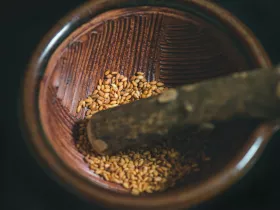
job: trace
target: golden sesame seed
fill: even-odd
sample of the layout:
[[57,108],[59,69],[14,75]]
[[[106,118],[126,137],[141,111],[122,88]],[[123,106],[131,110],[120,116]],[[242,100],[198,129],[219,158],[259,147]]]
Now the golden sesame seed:
[[77,108],[76,112],[79,113],[80,112],[82,107],[79,105]]
[[[76,111],[79,112],[84,108],[88,107],[85,116],[86,120],[82,121],[79,125],[79,136],[75,145],[79,152],[83,154],[85,162],[93,172],[107,181],[119,184],[130,191],[133,195],[138,195],[144,192],[151,193],[164,190],[175,185],[176,181],[181,179],[186,175],[193,171],[197,172],[200,170],[198,166],[194,167],[197,161],[193,160],[188,164],[182,155],[174,149],[160,145],[151,149],[147,147],[124,151],[112,156],[102,156],[94,153],[91,145],[88,141],[85,128],[88,120],[97,112],[106,109],[111,108],[137,100],[141,98],[145,98],[162,93],[166,90],[163,83],[155,81],[147,82],[143,72],[137,72],[128,82],[128,78],[116,72],[110,72],[108,69],[104,74],[104,78],[99,79],[96,88],[89,97],[79,102]],[[201,158],[205,161],[211,159],[205,155]]]

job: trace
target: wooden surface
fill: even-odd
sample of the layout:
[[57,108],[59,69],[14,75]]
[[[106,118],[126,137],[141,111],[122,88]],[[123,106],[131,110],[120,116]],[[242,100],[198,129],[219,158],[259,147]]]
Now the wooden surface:
[[[120,72],[129,77],[137,71],[145,72],[148,80],[156,79],[164,82],[169,86],[200,81],[204,79],[252,68],[258,64],[252,63],[244,57],[245,49],[237,48],[238,39],[233,40],[229,37],[230,32],[223,32],[213,25],[200,18],[188,13],[181,12],[172,9],[152,7],[124,9],[106,12],[95,18],[75,31],[60,45],[52,56],[40,85],[40,113],[44,129],[52,145],[59,156],[77,172],[97,183],[98,182],[113,189],[122,190],[120,186],[105,181],[90,172],[74,145],[77,124],[85,112],[76,113],[76,108],[79,100],[83,99],[94,90],[99,79],[107,69]],[[248,132],[245,125],[244,132]],[[243,139],[247,138],[246,134]]]
[[[178,205],[177,198],[179,191],[172,190],[168,196],[164,194],[152,203],[144,197],[138,200],[119,194],[114,194],[97,186],[120,192],[125,191],[120,186],[103,180],[91,172],[74,146],[77,129],[76,125],[83,116],[84,112],[76,114],[76,106],[79,100],[85,98],[95,87],[99,79],[107,69],[120,72],[128,77],[137,71],[146,72],[147,80],[158,79],[170,86],[197,81],[256,67],[270,67],[270,62],[262,48],[249,31],[235,20],[230,20],[230,15],[210,6],[204,9],[205,13],[212,11],[211,18],[218,21],[214,14],[222,16],[221,27],[189,12],[182,12],[173,9],[154,7],[140,7],[114,10],[101,14],[76,30],[62,42],[52,55],[48,63],[46,70],[40,83],[39,102],[40,117],[44,131],[52,148],[67,167],[72,170],[71,175],[79,174],[86,179],[86,183],[81,179],[68,177],[70,172],[62,173],[62,180],[68,180],[71,186],[79,188],[84,195],[107,205],[113,206],[120,205],[125,201],[127,209],[137,201],[137,208],[151,207],[155,204],[158,208]],[[237,121],[222,126],[212,137],[207,137],[216,147],[209,151],[209,155],[214,157],[212,166],[201,166],[201,172],[187,179],[185,187],[198,185],[203,180],[208,180],[211,186],[210,178],[229,163],[241,148],[245,146],[249,135],[257,125],[255,122],[248,121],[242,122]],[[49,164],[57,166],[52,156],[42,149],[44,143],[37,140],[41,134],[36,133],[34,144],[43,152],[44,158]],[[189,148],[193,144],[202,146],[205,137],[192,136],[196,141],[190,141]],[[222,134],[224,130],[235,134],[228,137],[228,143],[224,144]],[[189,205],[194,201],[186,198],[180,205]],[[189,7],[194,7],[203,1],[189,2]],[[192,193],[187,188],[183,192],[191,199]],[[201,199],[214,193],[212,190],[208,195],[197,194]],[[217,178],[219,184],[221,180],[227,186],[234,178],[227,182]],[[98,6],[94,5],[93,10],[105,7],[103,4]],[[33,100],[31,94],[29,98],[25,98],[26,103]],[[31,88],[34,83],[25,82]],[[32,124],[32,136],[36,125]],[[208,5],[200,4],[201,9]],[[204,184],[200,190],[204,192]],[[36,61],[31,64],[33,68]],[[233,23],[231,27],[226,26]],[[259,135],[263,135],[262,131]],[[97,185],[89,185],[93,183]]]
[[[170,133],[176,134],[182,130],[192,127],[200,127],[205,130],[210,126],[210,131],[215,129],[215,123],[221,123],[229,121],[233,119],[255,119],[265,121],[280,119],[280,69],[273,68],[271,69],[260,69],[238,73],[189,85],[185,85],[175,88],[170,88],[160,95],[141,100],[96,113],[89,121],[87,128],[87,132],[89,140],[92,145],[94,150],[99,154],[107,155],[114,154],[131,147],[138,148],[144,145],[151,147],[168,139],[171,145],[178,144],[175,140],[169,137]],[[98,147],[100,143],[107,146]]]
[[54,89],[56,96],[61,102],[62,106],[68,109],[72,115],[74,115],[78,102],[92,92],[99,78],[108,69],[119,72],[129,77],[137,71],[142,71],[146,73],[148,80],[155,79],[163,81],[168,86],[196,82],[204,79],[222,75],[235,71],[245,70],[254,67],[253,64],[249,63],[243,55],[241,49],[233,45],[233,41],[223,32],[201,19],[196,17],[189,13],[185,13],[170,9],[155,8],[151,9],[144,8],[140,9],[119,10],[103,14],[75,32],[69,40],[63,43],[57,51],[46,72],[46,78],[51,74],[52,85],[50,88]]
[[[97,185],[86,186],[69,179],[72,185],[81,189],[86,195],[98,200],[104,204],[113,206],[118,205],[124,199],[127,207],[137,202],[137,207],[141,209],[145,206],[151,208],[151,204],[130,198],[114,195],[107,191],[101,190],[98,186],[113,190],[124,191],[120,186],[103,180],[91,172],[74,146],[76,128],[76,124],[83,116],[75,113],[77,103],[94,89],[98,80],[106,69],[120,72],[128,77],[138,70],[145,72],[148,80],[155,78],[161,80],[169,86],[197,81],[236,71],[258,67],[268,67],[270,63],[265,54],[248,31],[244,37],[242,25],[236,24],[234,29],[228,27],[224,30],[189,12],[181,12],[171,9],[155,7],[139,7],[135,8],[114,10],[101,14],[76,30],[61,43],[49,60],[46,70],[40,83],[39,104],[40,117],[44,131],[49,140],[49,143],[59,157],[75,174],[79,174]],[[219,150],[215,149],[209,152],[210,157],[215,152],[213,160],[215,164],[210,167],[201,166],[201,172],[192,178],[188,177],[186,186],[192,186],[210,178],[211,174],[215,174],[231,160],[234,154],[243,146],[256,124],[249,122],[242,123],[243,127],[232,126],[241,122],[236,122],[227,126],[238,128],[238,136],[231,135],[229,142],[234,142],[234,146],[230,144],[218,146],[223,141],[217,132],[211,143],[216,145]],[[161,206],[170,201],[168,205],[179,204],[171,195],[163,199],[160,197],[153,205]],[[51,156],[47,155],[47,151],[42,151],[48,163],[55,166],[56,164]],[[105,7],[103,5],[93,6],[94,10]],[[197,138],[196,143],[203,142],[204,138]],[[25,86],[26,90],[32,87],[32,83],[26,82],[30,87]],[[26,103],[34,99],[25,97]],[[68,178],[66,172],[62,179]],[[224,157],[217,161],[220,154]],[[240,40],[233,34],[239,34]],[[38,135],[34,143],[38,144]],[[227,150],[227,156],[221,151]],[[31,124],[33,133],[35,125]],[[229,17],[226,12],[223,17]],[[185,204],[191,204],[186,199]],[[197,3],[190,3],[189,7]],[[40,149],[44,145],[38,145]],[[205,7],[204,3],[200,7]],[[220,15],[224,14],[216,11]],[[92,191],[89,195],[88,190]]]
[[[11,15],[9,20],[5,21],[4,25],[10,23],[19,26],[8,32],[4,44],[4,49],[7,45],[8,59],[4,59],[4,65],[8,60],[7,71],[8,76],[4,78],[3,83],[5,87],[4,95],[11,103],[9,107],[5,106],[3,124],[3,128],[1,146],[1,157],[4,157],[4,166],[7,167],[7,178],[4,184],[4,190],[7,186],[7,192],[4,196],[4,204],[8,203],[8,209],[72,209],[92,209],[92,206],[70,194],[50,179],[39,167],[31,157],[25,145],[20,132],[15,123],[17,120],[16,111],[16,97],[20,76],[31,52],[39,41],[41,36],[45,34],[54,23],[70,9],[76,6],[77,2],[71,1],[62,1],[59,3],[55,1],[41,2],[23,1],[16,7],[9,7],[22,18],[19,19]],[[264,185],[262,181],[257,184],[251,184],[249,190],[227,197],[216,205],[216,209],[232,208],[253,207],[267,209],[275,209],[272,205],[277,203],[274,199],[273,189],[277,189],[276,184],[272,182],[277,173],[270,173],[272,169],[276,170],[278,166],[268,164],[270,163],[262,160],[264,168],[261,170],[264,177],[270,177]],[[262,41],[275,62],[279,61],[276,54],[272,54],[276,51],[277,44],[275,44],[277,34],[277,30],[273,33],[266,33],[264,29],[274,28],[267,22],[275,20],[271,17],[277,17],[277,13],[267,12],[266,7],[258,7],[259,3],[246,7],[246,3],[235,1],[231,3],[228,0],[224,5],[234,12],[244,21],[252,27],[254,31]],[[22,9],[23,4],[31,6],[26,10]],[[9,15],[11,10],[7,8],[3,13]],[[265,160],[274,162],[277,156]],[[39,17],[42,21],[38,22],[34,17]],[[271,156],[275,149],[266,155]],[[11,50],[18,48],[16,53]],[[11,155],[11,149],[16,155]],[[266,11],[268,15],[263,16]],[[254,12],[258,10],[258,15]],[[17,62],[13,62],[16,57]],[[6,81],[11,81],[6,85]],[[271,170],[267,170],[269,166]]]

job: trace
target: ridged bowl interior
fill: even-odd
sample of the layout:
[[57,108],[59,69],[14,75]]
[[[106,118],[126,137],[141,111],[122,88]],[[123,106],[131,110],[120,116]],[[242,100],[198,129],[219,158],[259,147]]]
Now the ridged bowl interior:
[[[254,60],[247,48],[243,47],[242,38],[236,36],[229,27],[217,24],[190,12],[185,12],[168,8],[156,7],[137,7],[131,8],[112,10],[99,15],[75,30],[60,44],[50,59],[40,84],[39,103],[40,116],[44,131],[51,145],[63,162],[79,174],[97,184],[109,189],[125,192],[122,188],[117,185],[107,182],[97,176],[90,171],[82,156],[75,148],[75,127],[78,121],[83,118],[85,111],[76,115],[76,109],[78,102],[86,97],[94,90],[99,80],[106,70],[118,71],[129,77],[138,71],[145,72],[148,80],[160,80],[168,86],[176,86],[181,84],[192,83],[238,71],[251,69],[259,66]],[[206,136],[193,136],[190,145],[199,145],[207,139],[209,143],[208,154],[212,159],[210,163],[201,166],[201,171],[188,177],[185,185],[194,185],[212,176],[223,168],[236,155],[238,150],[245,144],[250,134],[256,126],[257,122],[246,121],[238,122],[234,121],[221,125],[210,134]]]

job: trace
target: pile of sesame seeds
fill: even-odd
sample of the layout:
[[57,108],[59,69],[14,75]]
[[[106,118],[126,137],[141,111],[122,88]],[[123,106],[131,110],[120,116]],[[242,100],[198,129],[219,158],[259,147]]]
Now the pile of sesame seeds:
[[145,98],[162,93],[166,89],[163,83],[155,81],[147,82],[143,72],[137,72],[128,82],[128,78],[116,72],[105,71],[104,80],[100,79],[97,86],[96,90],[94,90],[92,94],[85,99],[80,101],[77,108],[77,113],[79,113],[83,107],[87,107],[88,109],[86,113],[86,119],[90,119],[96,112],[117,106],[122,104],[126,104],[139,99]]
[[119,184],[130,191],[134,195],[138,195],[142,193],[151,193],[165,190],[170,187],[174,186],[178,180],[182,180],[183,177],[191,172],[197,172],[200,170],[197,162],[186,158],[173,148],[168,147],[164,142],[160,145],[153,148],[140,148],[136,150],[131,150],[123,151],[111,156],[105,155],[97,155],[93,150],[87,138],[86,129],[87,121],[99,111],[111,108],[137,100],[160,94],[167,89],[162,82],[153,81],[149,82],[145,79],[144,73],[138,71],[130,80],[117,72],[106,71],[103,79],[99,80],[96,90],[84,100],[80,101],[77,108],[77,113],[81,111],[83,108],[87,109],[84,120],[79,125],[79,136],[76,145],[77,149],[84,155],[85,162],[89,164],[89,168],[95,173],[107,181]]

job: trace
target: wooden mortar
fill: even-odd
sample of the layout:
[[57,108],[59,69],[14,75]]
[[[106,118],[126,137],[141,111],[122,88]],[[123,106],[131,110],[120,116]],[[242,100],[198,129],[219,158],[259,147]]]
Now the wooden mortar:
[[[89,170],[81,155],[74,146],[76,125],[84,116],[84,111],[77,115],[75,111],[78,101],[86,97],[96,86],[98,80],[103,74],[105,70],[109,69],[120,72],[129,77],[137,71],[145,72],[148,80],[154,79],[159,80],[172,87],[181,84],[196,82],[242,70],[271,67],[271,63],[266,53],[251,31],[229,12],[215,4],[205,0],[167,0],[163,1],[97,0],[85,4],[71,13],[63,19],[47,34],[38,47],[32,58],[23,82],[21,98],[21,121],[28,144],[36,156],[36,158],[46,170],[69,190],[86,199],[114,209],[174,209],[191,207],[211,198],[228,188],[245,174],[260,155],[276,128],[274,123],[270,123],[261,125],[257,122],[231,122],[222,126],[209,136],[212,146],[208,149],[213,163],[211,167],[201,166],[201,172],[192,177],[188,177],[185,185],[162,193],[145,196],[134,197],[118,185],[104,181]],[[254,145],[255,150],[248,160],[243,159]],[[199,143],[203,140],[197,136],[195,142]]]

